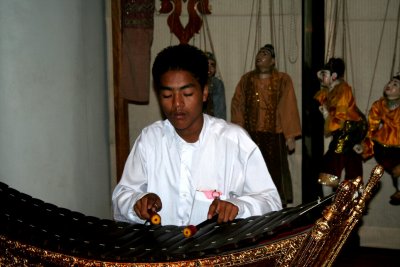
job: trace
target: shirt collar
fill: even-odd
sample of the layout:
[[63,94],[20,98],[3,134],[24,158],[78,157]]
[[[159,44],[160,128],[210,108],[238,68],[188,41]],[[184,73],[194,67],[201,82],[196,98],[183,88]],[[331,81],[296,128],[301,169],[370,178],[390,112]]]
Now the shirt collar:
[[[174,141],[179,143],[187,143],[178,135],[173,126],[167,118],[164,122],[165,124],[165,134],[167,138],[168,146],[171,146]],[[203,122],[203,126],[199,136],[199,140],[195,143],[199,145],[203,143],[210,124],[210,116],[206,114],[203,114],[203,118],[204,118]]]

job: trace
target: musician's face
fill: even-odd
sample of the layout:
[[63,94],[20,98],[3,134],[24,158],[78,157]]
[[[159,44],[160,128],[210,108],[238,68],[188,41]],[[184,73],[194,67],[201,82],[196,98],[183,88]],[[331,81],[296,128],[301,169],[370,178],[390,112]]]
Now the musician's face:
[[208,94],[208,87],[206,86],[203,91],[199,83],[190,72],[179,70],[171,70],[161,75],[161,84],[159,94],[159,102],[163,112],[181,137],[188,142],[193,142],[197,141],[203,125],[203,102],[206,101]]

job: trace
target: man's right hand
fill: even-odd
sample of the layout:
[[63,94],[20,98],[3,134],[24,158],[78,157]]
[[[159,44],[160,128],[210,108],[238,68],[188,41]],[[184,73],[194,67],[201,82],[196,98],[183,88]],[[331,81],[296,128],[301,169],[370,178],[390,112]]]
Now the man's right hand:
[[160,198],[157,194],[153,193],[149,193],[140,199],[136,202],[133,208],[135,212],[139,218],[145,220],[149,220],[152,212],[157,212],[161,210],[162,208],[162,203]]

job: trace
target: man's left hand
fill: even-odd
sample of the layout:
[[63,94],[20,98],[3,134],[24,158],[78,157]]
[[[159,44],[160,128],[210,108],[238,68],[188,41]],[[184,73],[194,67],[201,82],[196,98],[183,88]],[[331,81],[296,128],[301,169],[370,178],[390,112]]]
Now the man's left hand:
[[229,202],[221,200],[217,198],[212,202],[212,203],[209,208],[208,215],[208,219],[211,219],[213,216],[218,215],[217,223],[219,223],[231,221],[235,219],[239,211],[239,208],[235,205]]

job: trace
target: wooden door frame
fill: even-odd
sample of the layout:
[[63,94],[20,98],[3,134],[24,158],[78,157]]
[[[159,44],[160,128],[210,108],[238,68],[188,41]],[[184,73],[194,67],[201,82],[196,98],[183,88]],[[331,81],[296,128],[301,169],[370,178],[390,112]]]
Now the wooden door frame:
[[117,182],[119,181],[123,171],[125,163],[130,151],[129,130],[128,101],[122,97],[120,93],[121,75],[122,40],[121,13],[121,0],[111,0],[112,26],[112,42],[113,74],[114,109],[115,129],[116,162],[116,168]]

